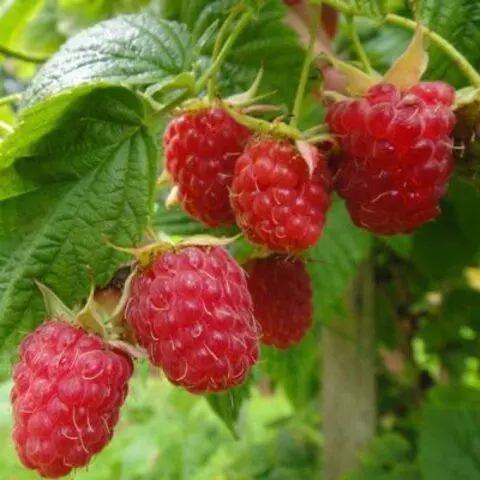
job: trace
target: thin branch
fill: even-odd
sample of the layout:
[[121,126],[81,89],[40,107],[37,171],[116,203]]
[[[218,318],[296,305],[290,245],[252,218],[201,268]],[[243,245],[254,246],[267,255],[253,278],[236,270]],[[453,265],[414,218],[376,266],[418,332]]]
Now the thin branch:
[[19,52],[12,50],[7,47],[0,45],[0,55],[3,55],[7,57],[15,58],[22,61],[26,62],[39,64],[44,62],[48,60],[48,57],[39,57]]
[[13,94],[11,95],[10,95],[3,97],[0,98],[0,106],[5,105],[10,103],[14,103],[20,101],[21,97],[21,94]]
[[[438,47],[451,59],[470,81],[473,86],[480,87],[480,75],[465,57],[449,42],[444,38],[423,25],[423,33],[428,38]],[[386,17],[386,22],[403,27],[414,31],[417,27],[417,22],[394,14],[388,14]]]
[[353,15],[346,15],[346,21],[348,33],[350,37],[356,53],[364,69],[368,73],[373,73],[373,70],[365,50],[360,40],[356,27]]

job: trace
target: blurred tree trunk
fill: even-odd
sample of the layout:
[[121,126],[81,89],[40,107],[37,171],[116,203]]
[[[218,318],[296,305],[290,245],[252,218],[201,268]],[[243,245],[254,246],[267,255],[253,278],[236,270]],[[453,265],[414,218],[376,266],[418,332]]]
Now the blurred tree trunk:
[[365,263],[347,291],[345,297],[346,318],[338,318],[331,322],[322,332],[322,386],[323,410],[322,414],[324,438],[323,465],[323,480],[339,480],[344,474],[359,466],[359,455],[374,437],[376,428],[375,338],[374,315],[374,280],[371,264]]

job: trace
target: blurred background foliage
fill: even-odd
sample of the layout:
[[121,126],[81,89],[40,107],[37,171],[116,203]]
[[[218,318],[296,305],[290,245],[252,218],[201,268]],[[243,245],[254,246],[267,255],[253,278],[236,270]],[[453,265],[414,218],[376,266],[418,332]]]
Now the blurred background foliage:
[[[362,456],[362,467],[344,480],[472,480],[480,478],[480,363],[477,355],[480,350],[480,194],[473,186],[456,177],[443,203],[441,217],[408,237],[374,238],[354,227],[340,202],[334,202],[323,238],[306,256],[315,289],[315,327],[301,344],[285,353],[265,348],[253,379],[246,391],[204,400],[173,388],[144,364],[135,378],[119,429],[111,446],[101,453],[87,471],[75,474],[77,479],[161,480],[289,480],[318,478],[323,439],[319,403],[321,396],[321,352],[319,346],[321,333],[343,309],[342,293],[367,257],[375,267],[379,425],[377,438]],[[151,14],[176,19],[199,33],[224,14],[233,0],[0,0],[0,96],[23,92],[39,66],[71,36],[89,26],[119,14],[150,9]],[[221,94],[235,93],[249,85],[262,63],[265,69],[264,91],[276,91],[273,100],[289,112],[302,58],[297,36],[283,21],[287,10],[280,0],[266,0],[265,10],[241,36],[222,72]],[[376,70],[384,72],[410,41],[411,32],[383,21],[369,6],[386,3],[388,11],[412,18],[411,3],[399,1],[350,0],[364,13],[355,19],[360,37]],[[479,66],[480,2],[465,0],[423,0],[420,10],[424,22],[454,43],[474,65]],[[0,409],[0,435],[4,438],[0,455],[0,478],[6,480],[37,478],[20,466],[10,441],[9,376],[13,355],[7,351],[1,360]],[[178,235],[198,233],[202,228],[177,209],[166,211],[160,202],[155,216],[157,229]],[[438,49],[432,48],[428,78],[446,79],[458,87],[466,86],[465,78]],[[344,58],[356,58],[342,18],[333,48]],[[305,127],[317,124],[323,116],[321,105],[310,95],[306,103]],[[0,122],[14,124],[15,109],[0,105]],[[233,251],[240,259],[249,253],[249,246],[239,241]],[[212,47],[211,42],[204,45],[205,62]],[[319,78],[313,77],[311,89],[319,85]]]

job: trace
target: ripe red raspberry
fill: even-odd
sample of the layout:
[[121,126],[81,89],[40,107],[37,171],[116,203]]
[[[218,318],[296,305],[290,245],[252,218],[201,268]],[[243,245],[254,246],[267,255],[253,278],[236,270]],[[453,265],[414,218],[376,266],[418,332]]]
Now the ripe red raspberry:
[[222,108],[210,108],[204,110],[183,114],[173,119],[165,130],[164,141],[166,168],[179,188],[179,196],[184,209],[193,217],[210,227],[234,223],[234,216],[230,206],[228,193],[231,185],[235,163],[250,136],[250,130],[236,122]]
[[63,321],[51,320],[42,325],[24,339],[20,346],[20,360],[14,368],[13,377],[14,383],[11,393],[14,419],[13,438],[18,454],[25,467],[36,470],[43,477],[56,478],[66,475],[75,468],[83,466],[90,462],[92,456],[104,448],[111,439],[119,417],[119,412],[128,391],[128,381],[134,369],[131,360],[125,355],[109,349],[101,339]]
[[326,212],[331,202],[331,176],[324,157],[317,149],[313,149],[316,159],[316,165],[313,173],[310,177],[306,162],[295,147],[289,141],[270,138],[259,138],[250,142],[237,162],[231,194],[231,202],[236,215],[237,222],[251,242],[265,246],[274,251],[287,252],[300,251],[310,247],[318,240],[324,225]]
[[380,84],[373,87],[361,98],[339,102],[329,108],[326,120],[333,132],[339,134],[343,154],[338,160],[335,178],[335,187],[340,196],[346,200],[346,205],[355,224],[377,234],[386,235],[411,232],[423,224],[435,218],[440,213],[439,200],[445,194],[449,178],[454,168],[450,135],[455,124],[455,117],[451,108],[455,94],[454,88],[443,82],[421,82],[403,93],[391,84]]
[[255,317],[262,329],[262,343],[282,349],[285,349],[301,341],[311,326],[312,322],[312,294],[311,281],[302,259],[297,257],[293,258],[283,255],[274,255],[264,258],[251,259],[244,267],[247,272],[248,286],[253,300]]
[[147,349],[151,362],[162,369],[172,383],[182,386],[193,393],[204,393],[222,391],[242,383],[257,360],[259,353],[258,341],[259,333],[253,314],[253,308],[244,273],[225,249],[218,247],[187,247],[176,251],[158,255],[148,267],[137,274],[132,281],[131,297],[127,306],[126,317],[139,343]]

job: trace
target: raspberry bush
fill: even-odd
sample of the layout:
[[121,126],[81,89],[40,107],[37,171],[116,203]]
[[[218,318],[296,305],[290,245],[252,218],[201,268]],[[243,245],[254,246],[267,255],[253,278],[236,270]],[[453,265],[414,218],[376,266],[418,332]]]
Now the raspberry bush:
[[[468,0],[408,2],[314,0],[200,0],[193,2],[143,0],[87,2],[11,1],[0,4],[0,341],[12,420],[5,452],[16,450],[15,465],[53,479],[73,472],[101,480],[101,465],[111,478],[174,478],[197,473],[182,461],[178,470],[164,468],[184,443],[142,459],[143,470],[133,472],[130,452],[147,452],[147,446],[126,448],[122,441],[157,409],[171,413],[160,401],[143,410],[139,405],[153,383],[162,386],[186,419],[201,395],[241,443],[223,443],[228,452],[199,474],[229,477],[316,478],[321,464],[324,480],[376,478],[473,479],[480,475],[474,453],[479,379],[477,365],[478,248],[480,84],[478,42],[480,6]],[[263,438],[263,427],[244,428],[257,399],[288,402],[285,415],[265,423],[276,432]],[[296,432],[288,447],[273,445],[282,458],[248,469],[251,462],[240,455],[252,430],[259,453],[292,429]],[[114,450],[121,449],[114,474],[104,465]],[[284,453],[298,443],[302,464]],[[17,470],[3,469],[0,455],[0,477],[17,476]],[[213,429],[197,446],[217,442]],[[322,398],[322,437],[316,406]],[[188,425],[174,431],[195,434]],[[150,430],[163,430],[163,420]]]

